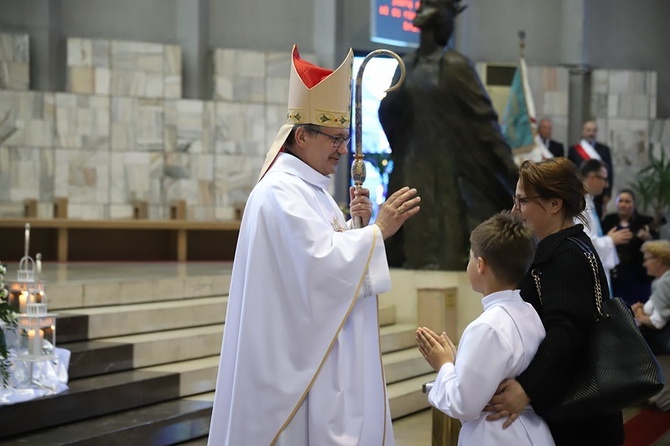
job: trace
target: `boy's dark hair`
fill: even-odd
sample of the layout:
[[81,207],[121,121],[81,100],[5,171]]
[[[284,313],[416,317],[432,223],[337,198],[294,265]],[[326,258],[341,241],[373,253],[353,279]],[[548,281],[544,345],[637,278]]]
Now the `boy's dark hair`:
[[585,179],[592,173],[599,173],[602,168],[606,167],[605,163],[597,159],[590,159],[583,162],[580,167],[580,172],[581,176]]
[[470,238],[471,248],[475,257],[482,257],[488,264],[497,280],[506,284],[518,284],[527,272],[534,257],[536,245],[536,241],[532,233],[518,217],[506,211],[495,215],[477,226],[472,232]]

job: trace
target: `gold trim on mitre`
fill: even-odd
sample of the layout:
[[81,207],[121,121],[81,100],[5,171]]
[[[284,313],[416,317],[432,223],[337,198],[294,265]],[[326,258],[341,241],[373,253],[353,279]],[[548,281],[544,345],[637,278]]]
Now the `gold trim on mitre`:
[[[341,65],[312,87],[307,87],[296,68],[296,61],[301,59],[296,45],[294,45],[291,58],[291,68],[289,80],[287,121],[280,129],[267,155],[259,176],[259,180],[263,177],[274,161],[294,125],[301,124],[313,124],[321,126],[337,128],[349,128],[351,121],[351,84],[354,52],[350,49]],[[324,69],[315,66],[316,69]]]

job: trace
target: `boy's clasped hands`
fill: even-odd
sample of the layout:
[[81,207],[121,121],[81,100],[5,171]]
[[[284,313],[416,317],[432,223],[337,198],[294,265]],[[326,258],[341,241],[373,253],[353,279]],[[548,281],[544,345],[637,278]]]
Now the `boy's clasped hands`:
[[427,327],[419,327],[416,331],[416,338],[419,350],[425,359],[435,371],[439,371],[442,366],[448,362],[453,363],[456,355],[457,348],[444,331],[440,336]]

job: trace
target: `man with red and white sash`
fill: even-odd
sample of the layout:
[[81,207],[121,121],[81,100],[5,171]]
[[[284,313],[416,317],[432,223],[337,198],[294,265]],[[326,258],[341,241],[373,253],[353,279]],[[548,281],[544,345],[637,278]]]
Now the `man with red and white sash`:
[[602,194],[594,197],[594,203],[598,216],[602,219],[605,213],[604,211],[611,197],[614,180],[614,172],[610,147],[606,145],[599,143],[596,139],[598,128],[597,123],[593,120],[588,120],[583,124],[582,137],[579,143],[569,148],[568,153],[568,158],[572,161],[580,168],[584,161],[591,159],[597,159],[605,163],[609,175],[608,184]]

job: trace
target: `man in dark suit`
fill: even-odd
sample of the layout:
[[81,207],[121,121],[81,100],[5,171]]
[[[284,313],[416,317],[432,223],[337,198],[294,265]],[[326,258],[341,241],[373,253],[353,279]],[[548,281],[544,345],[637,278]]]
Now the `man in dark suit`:
[[552,121],[548,118],[543,118],[539,121],[538,128],[538,135],[541,141],[544,145],[552,154],[555,157],[565,156],[564,148],[563,144],[552,139],[551,140],[553,126],[552,125]]
[[612,162],[611,151],[609,147],[596,141],[597,131],[598,130],[597,123],[593,120],[588,120],[583,125],[582,134],[582,138],[579,143],[569,148],[568,153],[568,158],[580,167],[584,161],[595,158],[600,160],[605,163],[609,174],[609,184],[601,195],[594,197],[594,203],[596,211],[602,220],[605,208],[611,197],[614,180],[614,171]]

